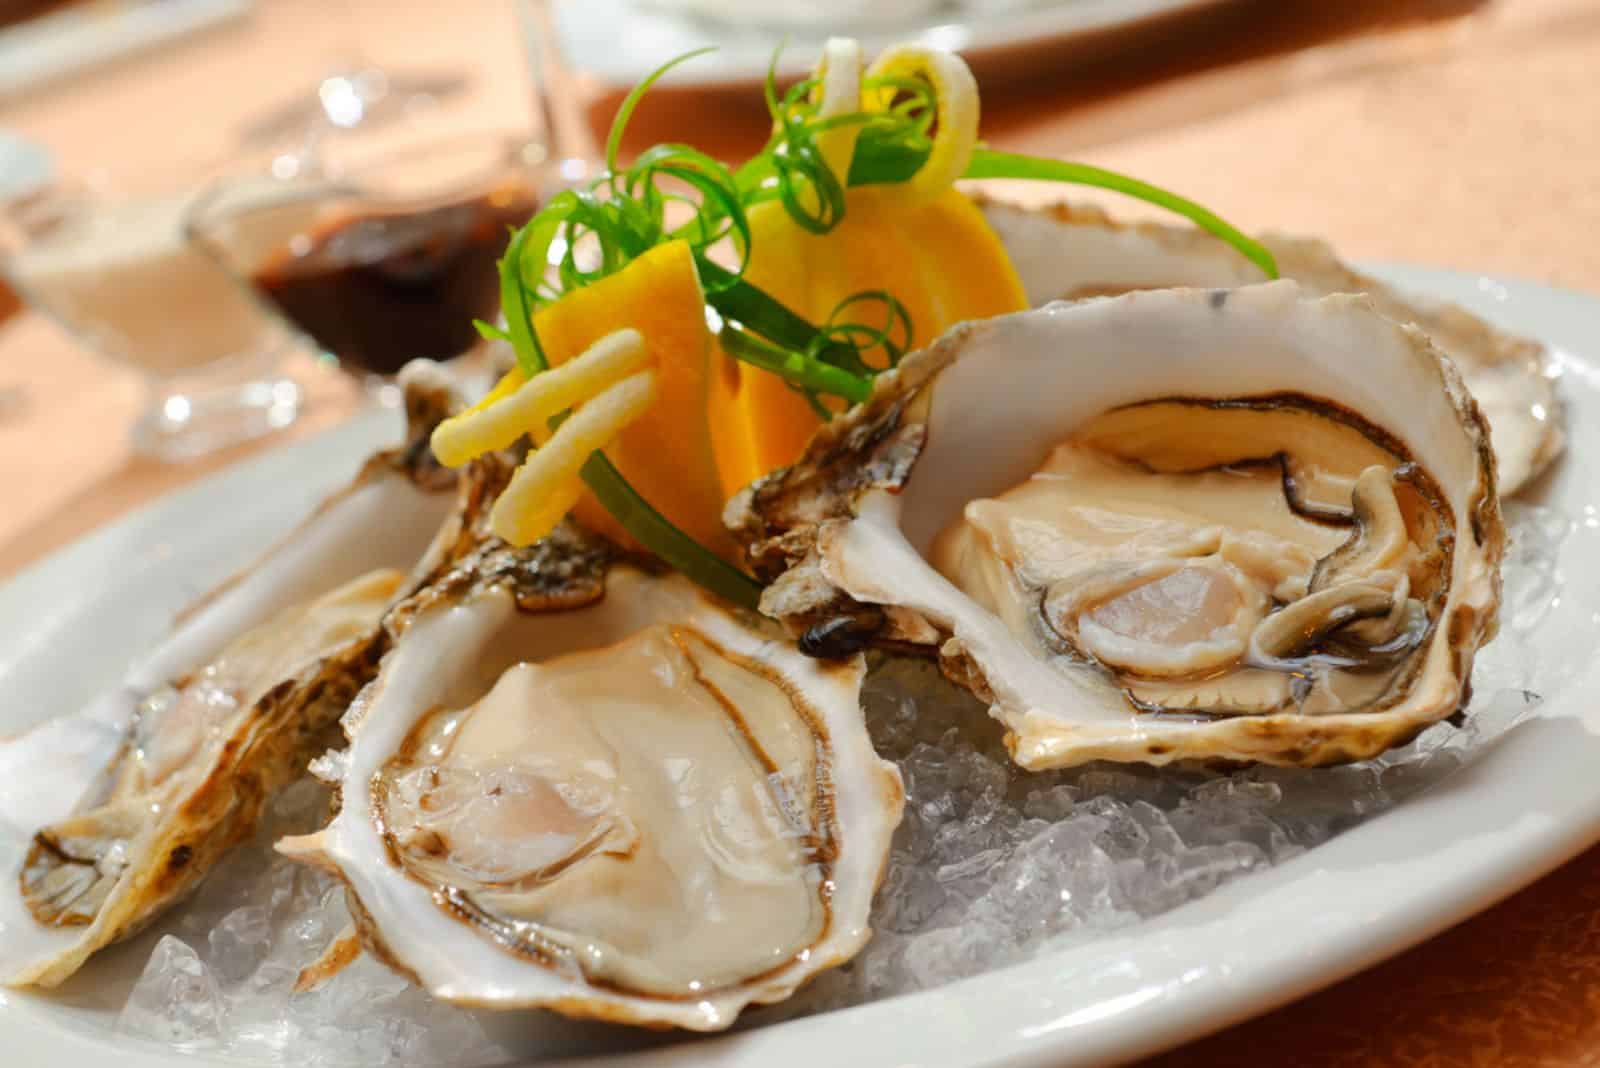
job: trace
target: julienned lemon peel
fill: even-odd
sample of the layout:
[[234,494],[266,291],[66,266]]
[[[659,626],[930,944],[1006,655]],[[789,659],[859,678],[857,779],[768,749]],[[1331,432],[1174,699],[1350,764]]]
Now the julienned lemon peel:
[[[969,66],[956,54],[923,45],[905,44],[894,46],[881,54],[868,70],[868,78],[920,78],[933,87],[937,110],[937,126],[927,158],[903,188],[918,199],[933,199],[949,188],[966,172],[978,140],[980,109],[978,86]],[[893,102],[895,91],[887,87],[866,92],[863,102],[867,111],[887,111]]]
[[[617,271],[532,311],[508,297],[508,335],[529,354],[481,402],[437,433],[438,456],[453,465],[484,452],[511,446],[525,433],[539,446],[551,436],[551,420],[644,366],[657,371],[656,402],[606,445],[602,461],[582,467],[581,476],[591,492],[579,491],[573,514],[586,527],[626,548],[639,547],[685,561],[693,554],[666,541],[691,539],[710,553],[733,553],[731,539],[719,520],[725,498],[716,468],[705,409],[711,340],[705,318],[706,296],[689,243],[672,239],[633,256]],[[707,559],[697,571],[700,578],[731,589],[733,581]],[[640,501],[656,512],[647,516]],[[525,322],[510,321],[519,311]]]
[[638,330],[625,328],[603,337],[577,358],[526,380],[518,369],[508,373],[488,396],[472,409],[442,422],[432,434],[431,444],[436,457],[446,466],[458,467],[483,454],[510,446],[527,433],[538,443],[549,436],[548,423],[552,418],[596,395],[649,363],[649,353]]
[[579,473],[591,454],[610,445],[625,428],[645,413],[656,398],[658,373],[648,369],[622,379],[576,409],[541,447],[531,453],[496,500],[490,515],[490,531],[514,546],[525,546],[548,534],[576,504],[584,489]]

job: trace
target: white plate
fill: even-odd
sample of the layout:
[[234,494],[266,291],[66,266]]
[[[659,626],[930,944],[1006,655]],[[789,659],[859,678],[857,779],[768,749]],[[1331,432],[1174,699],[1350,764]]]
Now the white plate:
[[[778,75],[786,80],[807,74],[830,28],[808,29],[733,23],[718,19],[693,17],[622,0],[564,0],[556,5],[556,23],[568,61],[579,70],[615,88],[630,88],[666,61],[691,50],[711,45],[718,50],[675,69],[662,84],[684,87],[707,88],[746,85],[764,79],[774,48],[786,43]],[[1100,33],[1130,28],[1147,21],[1216,4],[1220,0],[1057,0],[1007,13],[961,10],[896,26],[872,25],[830,29],[860,38],[868,57],[890,44],[913,40],[961,52],[974,61],[1015,49],[1068,42]]]
[[[1549,342],[1564,373],[1572,451],[1536,496],[1579,523],[1562,545],[1563,595],[1540,630],[1540,712],[1432,790],[1280,867],[1233,881],[1214,894],[1144,924],[1017,966],[926,992],[858,1008],[620,1058],[632,1066],[805,1066],[829,1062],[950,1068],[1093,1065],[1149,1053],[1273,1007],[1396,953],[1504,897],[1600,838],[1600,705],[1591,700],[1600,666],[1593,654],[1600,622],[1600,486],[1592,458],[1600,455],[1600,299],[1530,283],[1408,267],[1379,272],[1402,286],[1455,299],[1510,328]],[[115,675],[121,663],[158,636],[169,614],[189,596],[246,559],[354,469],[363,454],[393,430],[371,415],[306,443],[280,450],[174,495],[58,553],[0,589],[0,733],[80,701]],[[0,993],[0,1061],[34,1068],[101,1063],[113,1055],[120,1068],[176,1068],[208,1063],[113,1035],[116,1006],[80,983],[67,998]],[[127,953],[107,967],[140,967]]]

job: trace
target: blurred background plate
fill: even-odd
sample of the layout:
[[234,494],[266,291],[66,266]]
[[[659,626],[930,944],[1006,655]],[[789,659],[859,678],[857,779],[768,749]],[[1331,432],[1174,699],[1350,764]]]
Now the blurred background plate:
[[43,146],[0,127],[0,204],[36,193],[48,186],[55,178],[55,164],[51,153]]
[[40,14],[0,27],[0,100],[33,89],[45,82],[112,59],[153,47],[245,15],[254,4],[251,0],[82,0],[73,3],[20,5],[40,9]]
[[[807,74],[820,42],[830,35],[844,33],[860,38],[869,57],[889,44],[912,40],[960,51],[974,62],[998,58],[1009,52],[1067,45],[1107,33],[1131,29],[1142,23],[1222,5],[1226,0],[947,0],[931,3],[903,0],[892,4],[794,3],[764,11],[756,3],[721,0],[565,0],[556,4],[556,23],[571,65],[613,88],[628,88],[675,55],[712,44],[718,50],[672,72],[669,83],[679,87],[720,88],[758,82],[765,76],[774,48],[785,42],[785,55],[777,72],[782,80]],[[841,18],[845,11],[874,12],[872,17]]]

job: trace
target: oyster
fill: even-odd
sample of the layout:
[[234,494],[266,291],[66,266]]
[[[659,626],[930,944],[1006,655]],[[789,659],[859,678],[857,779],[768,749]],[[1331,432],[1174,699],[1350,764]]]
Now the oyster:
[[799,463],[754,484],[730,503],[727,520],[770,585],[762,609],[787,623],[810,653],[826,656],[871,644],[936,653],[949,676],[989,700],[1019,764],[1040,769],[1099,759],[1154,762],[1202,758],[1312,765],[1370,757],[1464,706],[1475,650],[1495,633],[1504,538],[1486,425],[1455,369],[1419,332],[1378,315],[1367,297],[1306,298],[1293,282],[1230,290],[1153,291],[1050,307],[960,327],[881,378],[871,400],[820,430]]
[[426,445],[432,427],[458,405],[447,379],[414,367],[405,380],[409,424],[407,445],[372,457],[350,486],[332,496],[258,562],[188,608],[169,637],[116,687],[78,713],[52,720],[0,744],[0,845],[6,846],[5,885],[0,888],[0,980],[9,985],[55,985],[74,972],[97,949],[135,933],[166,907],[185,896],[223,853],[250,834],[267,795],[302,771],[351,697],[375,672],[383,641],[378,622],[388,604],[406,591],[406,575],[449,512],[454,476],[434,463]]
[[[1550,465],[1564,448],[1561,407],[1542,344],[1506,333],[1453,304],[1406,295],[1343,264],[1325,243],[1312,239],[1268,234],[1261,239],[1277,260],[1282,276],[1296,281],[1311,294],[1366,293],[1377,310],[1395,321],[1417,325],[1457,366],[1490,424],[1502,495],[1515,494]],[[1153,224],[1120,225],[1094,206],[1059,204],[1034,210],[979,196],[979,204],[1017,268],[1031,304],[1171,286],[1232,287],[1260,281],[1260,272],[1228,246],[1197,229]]]
[[660,576],[615,559],[611,549],[568,524],[523,551],[489,540],[466,550],[432,585],[388,617],[396,638],[378,676],[345,716],[350,747],[327,762],[338,769],[341,812],[321,833],[279,842],[280,852],[330,869],[344,880],[364,946],[440,999],[492,1008],[545,1007],[572,1016],[701,1030],[726,1028],[747,1003],[779,1001],[817,971],[845,962],[867,941],[869,908],[904,801],[898,773],[871,749],[858,706],[863,660],[821,663],[732,617],[679,576]]

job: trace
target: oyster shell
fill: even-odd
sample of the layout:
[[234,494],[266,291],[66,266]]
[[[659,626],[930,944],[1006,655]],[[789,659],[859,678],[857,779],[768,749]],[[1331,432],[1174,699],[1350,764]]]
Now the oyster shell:
[[349,486],[335,494],[262,558],[184,611],[170,636],[118,684],[79,713],[57,718],[0,744],[0,840],[6,861],[0,893],[0,980],[9,985],[56,985],[77,970],[95,950],[132,934],[192,890],[217,858],[249,834],[269,793],[303,772],[306,761],[325,744],[324,732],[375,670],[383,638],[378,622],[387,605],[407,589],[406,575],[449,512],[455,476],[432,461],[427,435],[459,403],[443,374],[414,366],[406,377],[409,434],[405,446],[373,456]]
[[821,656],[872,645],[938,654],[948,675],[989,701],[1021,766],[1044,769],[1098,759],[1159,763],[1192,757],[1312,765],[1370,757],[1464,706],[1474,653],[1495,631],[1504,541],[1486,425],[1456,370],[1418,331],[1381,317],[1366,297],[1306,298],[1292,282],[1230,290],[1152,291],[1049,307],[961,327],[880,378],[871,399],[821,430],[798,463],[755,484],[730,502],[727,520],[770,585],[761,607],[800,635],[801,648]]
[[726,1028],[747,1003],[781,1000],[813,974],[849,959],[869,938],[867,917],[904,799],[898,773],[874,754],[858,709],[863,660],[821,663],[736,619],[681,578],[644,572],[570,524],[523,551],[489,540],[460,553],[434,584],[388,617],[396,638],[380,672],[344,718],[351,745],[338,758],[341,811],[323,832],[279,843],[280,852],[333,870],[344,880],[364,946],[440,999],[491,1008],[545,1007],[570,1016],[701,1030]]
[[[1500,493],[1517,493],[1555,460],[1564,447],[1560,401],[1542,344],[1502,331],[1457,306],[1402,293],[1343,264],[1323,241],[1268,233],[1261,239],[1277,259],[1281,274],[1313,294],[1366,293],[1378,311],[1397,322],[1417,325],[1456,364],[1488,421],[1498,462]],[[1150,224],[1120,224],[1093,206],[1059,203],[1035,210],[979,195],[981,209],[1013,259],[1031,304],[1171,286],[1232,287],[1260,281],[1260,271],[1223,243],[1194,228]]]

